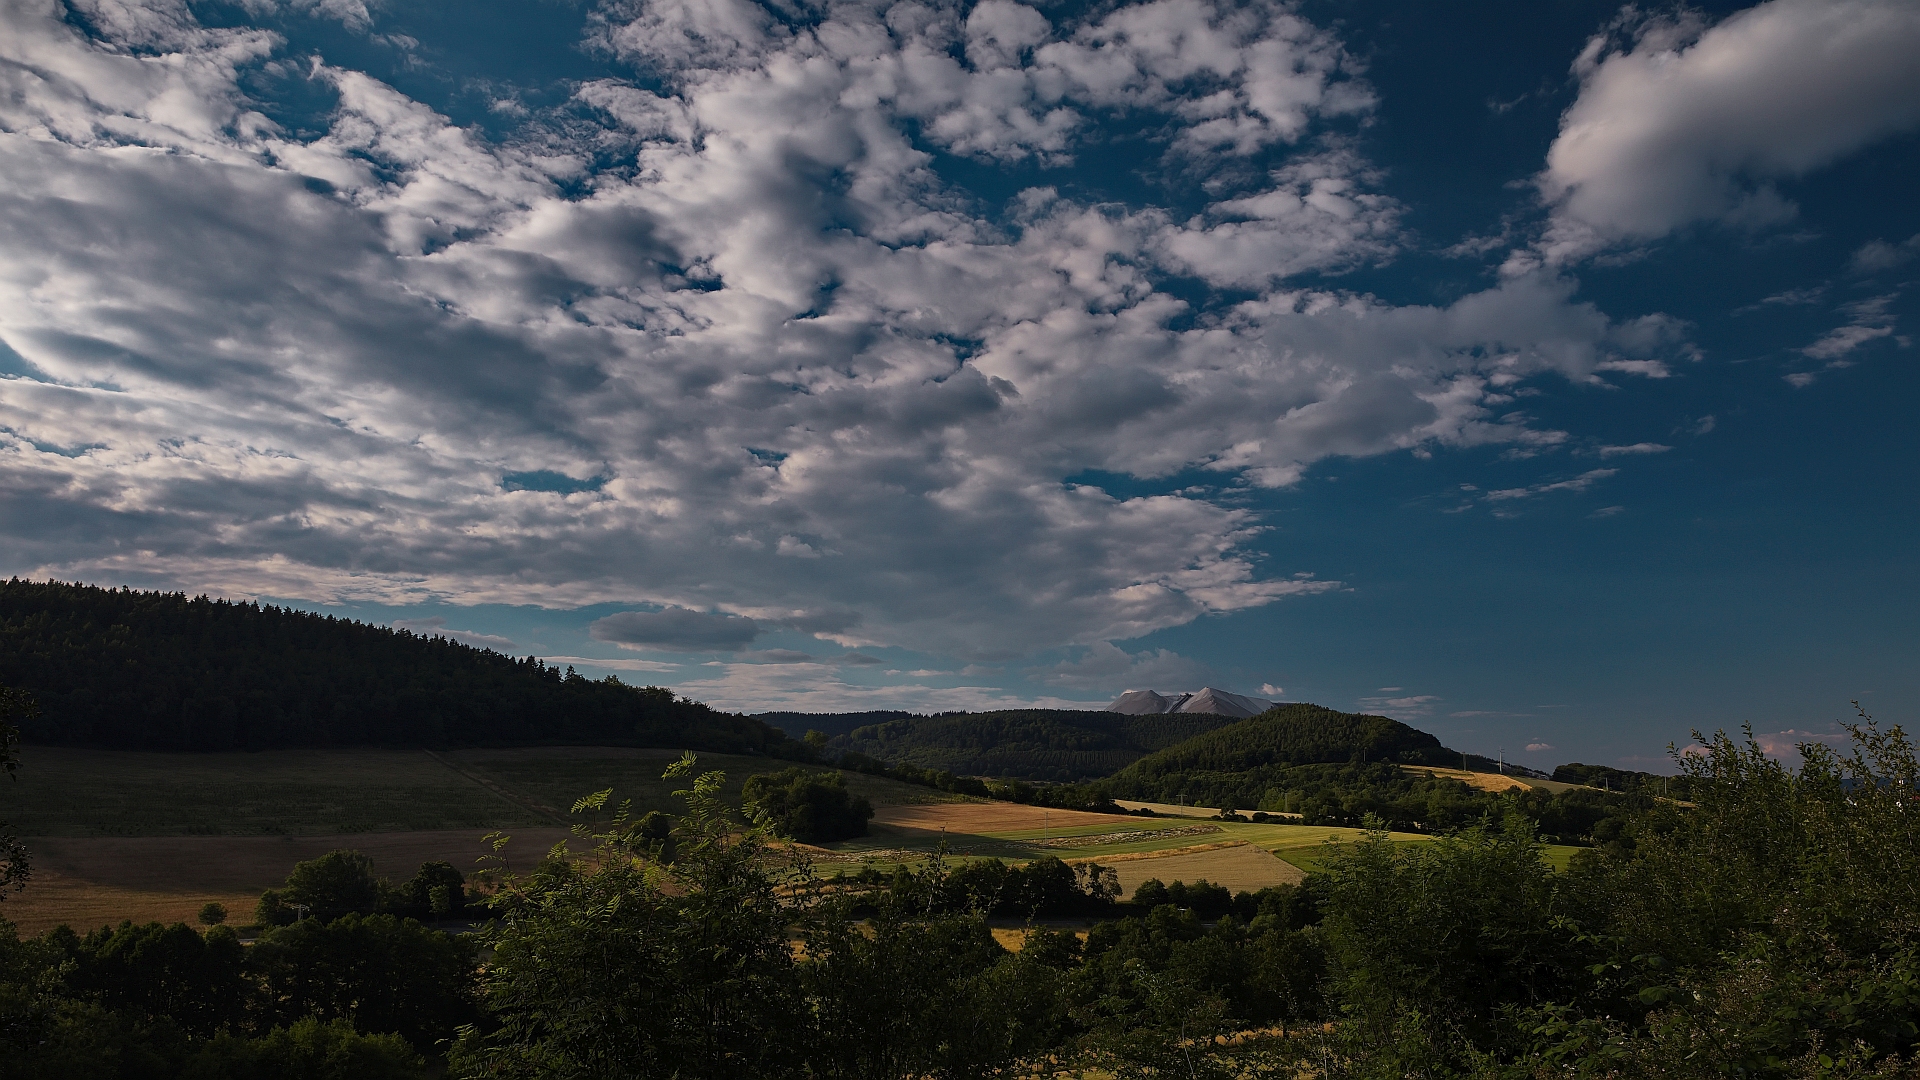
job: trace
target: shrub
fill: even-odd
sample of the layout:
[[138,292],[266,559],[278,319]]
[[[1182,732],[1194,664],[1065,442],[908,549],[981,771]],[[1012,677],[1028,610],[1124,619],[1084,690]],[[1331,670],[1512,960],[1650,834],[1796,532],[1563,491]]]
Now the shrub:
[[803,843],[823,843],[865,835],[874,809],[865,797],[850,795],[840,774],[816,772],[796,766],[774,774],[758,774],[748,778],[743,787],[743,798],[753,817],[783,835]]

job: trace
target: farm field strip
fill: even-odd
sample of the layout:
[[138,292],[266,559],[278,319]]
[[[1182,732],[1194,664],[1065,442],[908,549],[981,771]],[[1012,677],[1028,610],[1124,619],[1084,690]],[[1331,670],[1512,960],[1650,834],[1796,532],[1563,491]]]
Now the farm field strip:
[[1130,824],[1124,823],[1082,826],[1064,829],[1028,829],[979,833],[1006,841],[1029,842],[1053,839],[1097,839],[1108,836],[1132,839],[1165,833],[1169,834],[1192,835],[1202,832],[1219,831],[1219,827],[1211,823],[1190,823],[1158,825],[1136,821]]
[[1216,826],[1196,825],[1171,829],[1110,833],[1031,840],[1026,842],[1040,847],[1064,849],[1074,849],[1098,846],[1102,847],[1135,843],[1151,842],[1213,834],[1221,832]]

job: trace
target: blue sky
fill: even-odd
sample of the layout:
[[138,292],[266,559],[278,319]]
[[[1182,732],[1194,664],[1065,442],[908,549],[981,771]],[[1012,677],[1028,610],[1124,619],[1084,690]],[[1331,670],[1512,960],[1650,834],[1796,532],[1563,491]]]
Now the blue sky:
[[402,0],[30,0],[0,14],[0,572],[255,597],[411,627],[671,687],[725,708],[816,710],[1102,704],[1126,688],[1221,689],[1393,714],[1462,747],[1545,766],[1576,759],[1653,767],[1691,729],[1752,724],[1771,746],[1828,734],[1853,697],[1886,719],[1911,722],[1920,696],[1913,278],[1920,272],[1920,8],[1879,0],[1624,8],[1604,3],[971,3],[708,0],[490,0],[453,7]]

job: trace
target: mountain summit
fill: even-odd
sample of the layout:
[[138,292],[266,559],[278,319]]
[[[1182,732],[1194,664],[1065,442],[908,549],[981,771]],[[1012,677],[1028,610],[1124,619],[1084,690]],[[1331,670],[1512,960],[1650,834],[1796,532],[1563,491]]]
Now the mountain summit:
[[1171,695],[1164,695],[1152,690],[1128,690],[1107,707],[1107,711],[1133,715],[1144,715],[1170,713],[1207,713],[1242,718],[1252,717],[1273,707],[1276,703],[1261,699],[1233,694],[1206,686],[1197,692]]

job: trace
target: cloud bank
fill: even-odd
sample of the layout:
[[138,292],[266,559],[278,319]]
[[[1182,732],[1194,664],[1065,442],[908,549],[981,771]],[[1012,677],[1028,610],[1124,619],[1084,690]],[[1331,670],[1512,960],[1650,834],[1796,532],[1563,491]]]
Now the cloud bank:
[[1790,218],[1796,210],[1770,182],[1805,175],[1886,136],[1920,126],[1920,7],[1903,0],[1769,0],[1708,28],[1693,15],[1647,19],[1631,7],[1611,32],[1594,38],[1573,66],[1581,92],[1564,117],[1537,184],[1552,210],[1552,224],[1538,249],[1513,263],[1518,268],[1567,263],[1613,245],[1651,241],[1698,221],[1757,227]]
[[[1230,496],[1237,488],[1290,486],[1316,461],[1440,445],[1552,445],[1564,437],[1507,410],[1524,379],[1657,375],[1678,331],[1670,319],[1620,321],[1577,301],[1571,279],[1536,269],[1444,306],[1398,306],[1338,287],[1341,272],[1391,259],[1404,243],[1397,206],[1348,138],[1374,97],[1338,38],[1279,4],[1152,0],[1072,23],[1020,4],[847,3],[800,21],[746,0],[609,1],[595,11],[591,45],[634,69],[633,79],[581,82],[566,107],[528,116],[516,137],[490,141],[364,73],[295,55],[268,30],[205,28],[176,0],[19,0],[0,14],[0,350],[21,372],[0,380],[0,497],[11,570],[327,601],[646,605],[595,627],[602,641],[659,650],[745,649],[761,626],[984,659],[1079,643],[1095,665],[1162,663],[1114,656],[1105,643],[1330,587],[1258,545],[1263,526]],[[1630,236],[1728,206],[1741,168],[1802,169],[1815,159],[1728,149],[1647,190],[1621,180],[1570,141],[1551,166],[1565,220]],[[940,166],[1061,168],[1122,121],[1168,175],[1208,176],[1203,207],[1084,201],[1042,183],[998,204],[948,178]],[[1869,39],[1804,5],[1775,3],[1854,42],[1905,40],[1896,5],[1840,4],[1879,30]],[[1197,471],[1218,484],[1135,498],[1072,480],[1092,471],[1154,479]],[[1616,108],[1611,72],[1647,61],[1638,49],[1595,58],[1579,115]],[[276,121],[266,99],[301,93],[331,102],[312,131]],[[1835,153],[1908,116],[1878,97],[1869,117],[1821,143]],[[321,2],[307,7],[360,27],[379,9]],[[1684,71],[1733,32],[1720,27],[1671,62]],[[1052,678],[1073,686],[1100,674],[1067,665]]]

